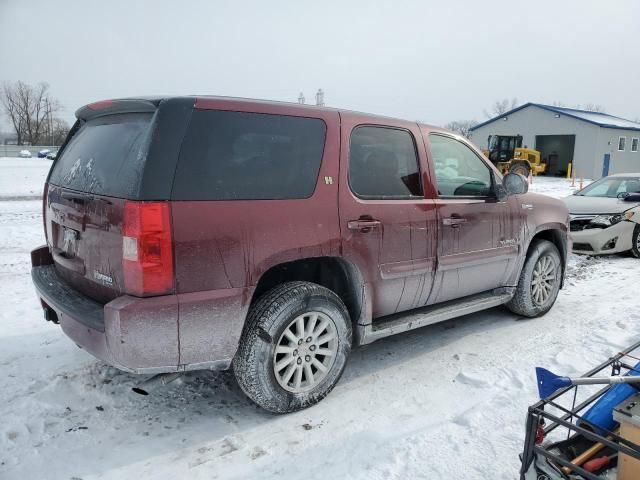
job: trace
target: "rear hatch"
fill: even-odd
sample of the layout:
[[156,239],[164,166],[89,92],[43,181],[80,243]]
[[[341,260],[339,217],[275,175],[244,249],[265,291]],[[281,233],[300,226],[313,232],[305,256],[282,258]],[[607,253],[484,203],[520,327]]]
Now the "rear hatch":
[[154,115],[152,103],[137,109],[141,111],[119,111],[110,103],[82,109],[90,114],[77,123],[70,138],[52,167],[45,193],[44,217],[48,244],[52,253],[57,271],[75,289],[100,302],[107,302],[131,290],[127,289],[123,265],[123,221],[129,204],[138,201],[141,180],[147,159]]

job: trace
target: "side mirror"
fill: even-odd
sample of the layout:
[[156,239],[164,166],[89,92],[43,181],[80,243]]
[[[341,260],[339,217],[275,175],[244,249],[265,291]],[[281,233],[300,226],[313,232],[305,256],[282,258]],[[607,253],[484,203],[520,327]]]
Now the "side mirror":
[[640,192],[635,192],[637,193],[632,193],[625,196],[623,200],[626,202],[640,202]]
[[523,176],[518,174],[512,173],[507,173],[503,178],[503,185],[508,195],[517,195],[527,193],[529,185],[527,179]]

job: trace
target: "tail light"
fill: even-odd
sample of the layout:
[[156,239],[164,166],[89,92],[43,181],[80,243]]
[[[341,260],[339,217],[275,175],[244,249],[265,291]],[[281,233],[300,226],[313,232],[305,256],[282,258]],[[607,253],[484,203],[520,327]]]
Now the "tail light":
[[101,100],[103,101],[98,101],[87,105],[90,109],[94,110],[98,110],[105,109],[112,107],[113,103],[113,100]]
[[174,286],[173,263],[173,250],[170,217],[170,204],[166,202],[141,202],[127,201],[124,208],[123,231],[123,269],[125,289],[127,293],[138,296],[158,295],[172,293]]
[[45,238],[47,245],[49,244],[48,238],[47,227],[47,223],[46,216],[47,212],[48,194],[48,184],[49,183],[45,182],[43,194],[42,216]]

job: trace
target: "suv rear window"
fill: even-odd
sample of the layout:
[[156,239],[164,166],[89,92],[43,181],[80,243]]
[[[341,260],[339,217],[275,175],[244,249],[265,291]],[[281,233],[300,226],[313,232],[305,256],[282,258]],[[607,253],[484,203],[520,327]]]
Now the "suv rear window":
[[129,113],[105,116],[87,121],[73,137],[64,150],[61,157],[55,161],[49,182],[55,185],[94,194],[125,198],[135,198],[138,192],[146,155],[145,151],[152,114],[133,114]]
[[172,198],[178,200],[306,199],[313,194],[317,180],[324,147],[326,127],[321,119],[266,114],[209,110],[194,110],[190,125],[182,146],[174,183]]

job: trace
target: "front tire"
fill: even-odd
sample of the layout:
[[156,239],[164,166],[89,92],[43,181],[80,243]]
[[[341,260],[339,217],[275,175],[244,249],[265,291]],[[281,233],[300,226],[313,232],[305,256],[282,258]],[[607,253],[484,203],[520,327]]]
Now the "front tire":
[[532,318],[546,314],[556,301],[562,277],[562,267],[561,258],[557,248],[552,242],[545,240],[534,240],[531,245],[521,273],[515,295],[506,305],[509,310],[519,315]]
[[267,292],[251,307],[238,351],[233,362],[233,369],[238,383],[247,396],[259,406],[273,413],[289,413],[314,405],[323,399],[336,385],[344,370],[351,346],[352,331],[348,312],[343,302],[333,291],[309,282],[287,282]]
[[633,255],[637,258],[640,258],[640,224],[636,224],[632,235],[632,247],[631,251]]
[[530,170],[529,166],[523,163],[520,163],[513,165],[510,170],[510,173],[516,174],[520,174],[526,178],[528,178],[529,174],[530,174]]

